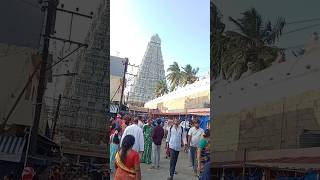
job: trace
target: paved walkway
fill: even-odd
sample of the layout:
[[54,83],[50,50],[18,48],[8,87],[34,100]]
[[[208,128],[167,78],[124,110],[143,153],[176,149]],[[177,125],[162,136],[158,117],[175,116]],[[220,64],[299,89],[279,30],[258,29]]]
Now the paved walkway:
[[[161,150],[160,165],[160,170],[151,170],[149,169],[151,165],[141,164],[142,172],[142,179],[145,180],[153,179],[166,180],[169,175],[169,163],[170,159],[165,159],[165,157],[164,146]],[[192,167],[190,167],[191,164],[188,157],[188,154],[182,151],[179,154],[178,162],[177,163],[176,170],[178,174],[174,176],[173,180],[197,180],[192,171]]]
[[[169,163],[170,159],[165,159],[165,155],[164,148],[163,146],[161,150],[160,164],[160,168],[159,170],[155,169],[150,169],[151,165],[143,164],[144,163],[141,164],[142,180],[150,180],[154,179],[161,180],[166,180],[169,175]],[[188,157],[188,154],[184,152],[180,152],[176,168],[176,170],[178,174],[174,176],[173,180],[195,180],[199,179],[195,177],[192,171],[192,167],[190,167],[191,164]],[[110,179],[113,179],[113,175],[112,175]]]

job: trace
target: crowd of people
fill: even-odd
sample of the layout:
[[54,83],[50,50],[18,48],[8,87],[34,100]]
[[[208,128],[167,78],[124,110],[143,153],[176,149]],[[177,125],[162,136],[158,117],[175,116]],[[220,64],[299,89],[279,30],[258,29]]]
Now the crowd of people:
[[162,143],[165,142],[165,148],[166,158],[170,158],[170,164],[168,180],[172,180],[177,173],[176,169],[179,153],[184,151],[189,153],[190,163],[195,176],[202,180],[210,179],[209,170],[210,172],[210,146],[210,131],[200,128],[200,121],[194,117],[189,127],[181,126],[181,122],[177,117],[164,123],[161,118],[152,118],[150,117],[145,120],[140,116],[135,116],[128,114],[122,118],[120,114],[115,118],[111,118],[110,149],[110,167],[111,173],[114,173],[114,180],[141,180],[141,172],[140,163],[150,164],[150,169],[160,169],[160,156]]

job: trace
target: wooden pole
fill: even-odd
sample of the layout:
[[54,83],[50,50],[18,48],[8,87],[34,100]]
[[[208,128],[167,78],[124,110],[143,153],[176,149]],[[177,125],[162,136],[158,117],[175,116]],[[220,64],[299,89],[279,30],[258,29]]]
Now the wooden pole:
[[119,102],[120,108],[122,106],[123,102],[122,103],[124,94],[124,89],[126,85],[125,86],[126,83],[126,79],[125,78],[127,71],[127,69],[129,61],[126,57],[125,64],[124,63],[125,67],[123,77],[122,87],[121,91],[120,104]]

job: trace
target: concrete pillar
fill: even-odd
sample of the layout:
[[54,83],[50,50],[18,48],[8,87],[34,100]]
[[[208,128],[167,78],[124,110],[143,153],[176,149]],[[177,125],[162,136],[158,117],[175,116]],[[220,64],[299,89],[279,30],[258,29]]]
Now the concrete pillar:
[[222,177],[221,175],[221,180],[224,180],[225,173],[225,169],[223,167]]
[[266,180],[265,173],[265,168],[263,171],[263,175],[261,180]]

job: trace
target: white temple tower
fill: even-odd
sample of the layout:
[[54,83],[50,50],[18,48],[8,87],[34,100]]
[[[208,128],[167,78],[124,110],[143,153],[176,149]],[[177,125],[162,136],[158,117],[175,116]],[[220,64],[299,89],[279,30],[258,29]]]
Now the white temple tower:
[[157,33],[151,37],[151,39],[148,44],[147,49],[143,58],[139,71],[129,95],[128,102],[133,105],[143,106],[145,102],[155,98],[155,88],[157,84],[160,80],[165,80],[165,75],[164,66],[161,49],[161,40]]

